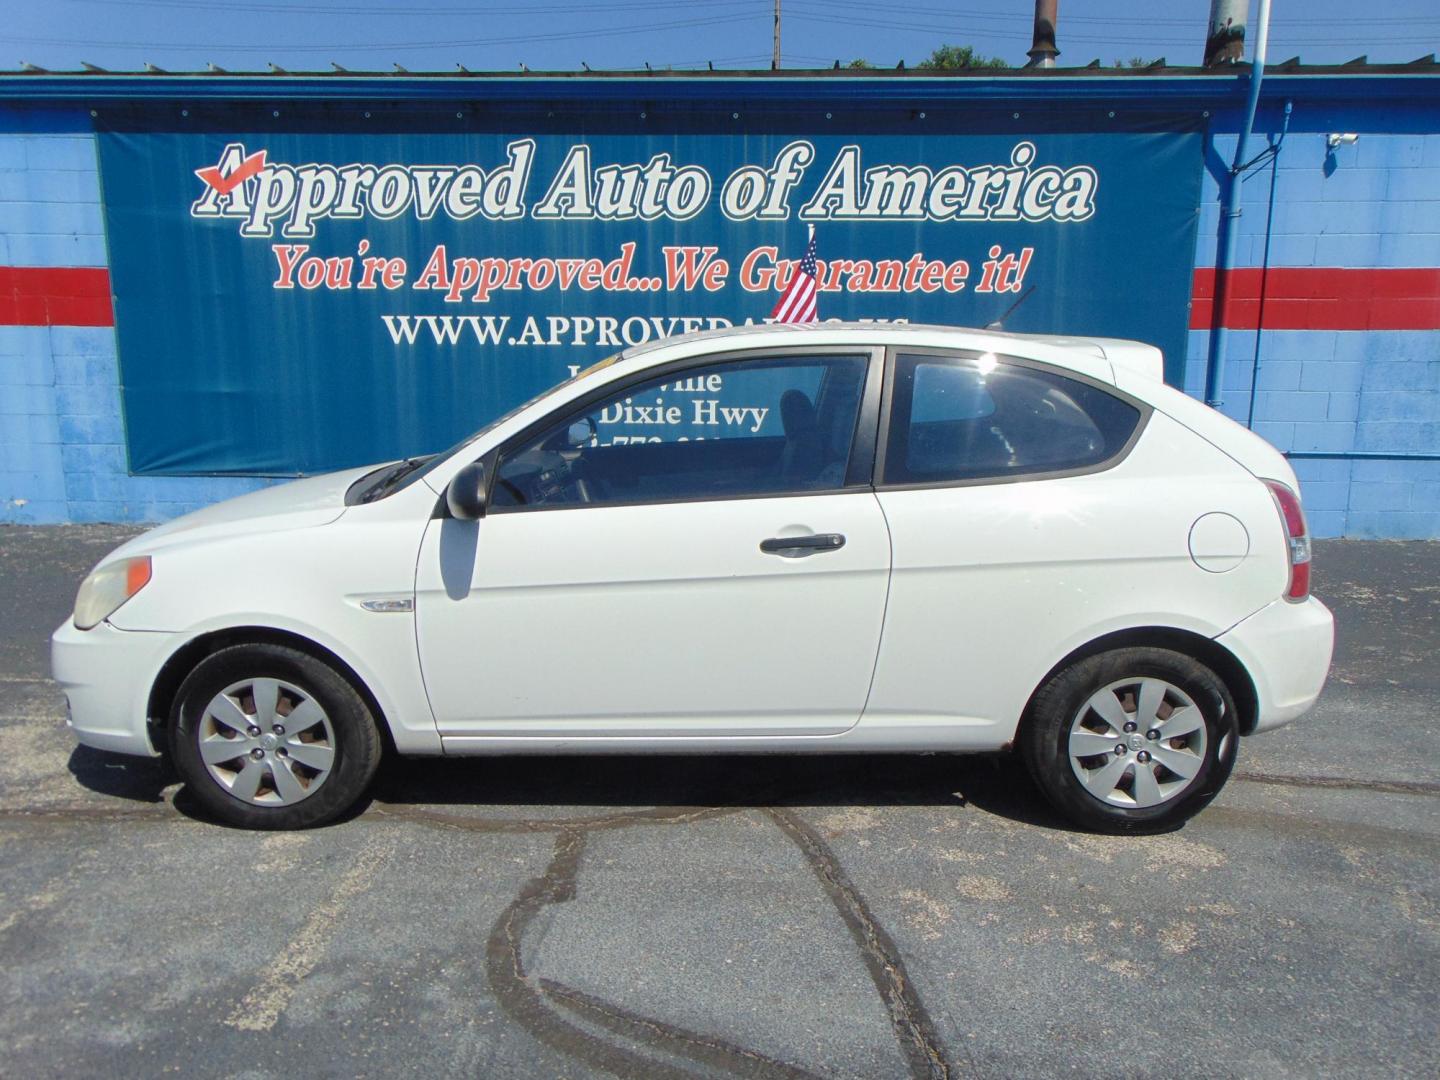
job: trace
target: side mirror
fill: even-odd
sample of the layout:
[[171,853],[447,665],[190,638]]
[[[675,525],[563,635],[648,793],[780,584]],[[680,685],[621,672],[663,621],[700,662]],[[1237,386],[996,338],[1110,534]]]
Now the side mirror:
[[567,443],[570,448],[575,449],[586,447],[591,445],[597,434],[597,428],[593,417],[587,416],[573,422],[569,427],[567,434]]
[[462,468],[451,481],[446,490],[446,504],[452,517],[459,520],[477,520],[485,516],[487,480],[483,464],[476,462]]

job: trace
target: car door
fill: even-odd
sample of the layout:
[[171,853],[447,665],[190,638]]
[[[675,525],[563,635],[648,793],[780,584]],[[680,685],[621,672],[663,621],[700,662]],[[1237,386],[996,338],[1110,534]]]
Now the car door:
[[442,735],[586,737],[825,735],[850,729],[865,707],[879,642],[890,566],[889,533],[870,483],[881,366],[880,350],[850,348],[713,357],[635,377],[549,417],[486,457],[491,482],[487,514],[478,521],[435,519],[426,531],[417,568],[417,628],[426,688]]
[[[1135,465],[1132,449],[1145,431],[1163,439],[1147,407],[1096,378],[1013,357],[969,351],[900,349],[893,359],[875,484],[893,539],[892,579],[882,646],[864,723],[878,726],[943,728],[952,748],[992,749],[1010,740],[1026,701],[1045,671],[1070,649],[1109,629],[1126,626],[1178,559],[1188,562],[1183,539],[1191,519],[1168,513],[1167,502],[1185,498],[1173,482]],[[1160,448],[1158,457],[1188,452],[1193,470],[1202,469],[1192,450]]]

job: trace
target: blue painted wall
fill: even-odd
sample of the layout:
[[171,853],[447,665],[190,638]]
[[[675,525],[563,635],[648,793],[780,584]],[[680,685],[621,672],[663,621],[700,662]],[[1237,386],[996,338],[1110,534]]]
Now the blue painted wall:
[[[1256,331],[1230,331],[1222,411],[1253,428],[1283,451],[1406,455],[1440,453],[1440,330],[1265,330],[1260,335],[1256,369]],[[1296,119],[1278,158],[1274,215],[1269,223],[1271,267],[1440,267],[1440,133],[1359,130],[1359,141],[1330,150],[1325,143],[1329,132],[1357,131],[1356,116],[1305,115],[1297,105]],[[1314,535],[1412,539],[1440,537],[1440,460],[1339,456],[1293,459]],[[1258,267],[1264,260],[1270,176],[1270,168],[1256,170],[1243,186],[1236,265]],[[1213,267],[1216,256],[1219,188],[1214,177],[1206,173],[1195,265]],[[1191,330],[1186,368],[1185,391],[1203,398],[1209,331]],[[1249,149],[1252,155],[1264,148],[1266,131],[1278,131],[1278,113],[1270,110]],[[1235,135],[1216,135],[1215,153],[1227,163],[1234,156]],[[1384,127],[1384,113],[1364,117],[1372,127]]]
[[110,327],[0,327],[0,497],[0,522],[38,524],[73,522],[159,522],[271,483],[259,478],[150,478],[129,476],[126,466],[114,332]]
[[[0,520],[8,523],[159,522],[270,483],[258,478],[147,478],[130,476],[127,470],[114,329],[109,327],[0,326]],[[0,265],[40,267],[106,266],[108,262],[102,220],[95,140],[88,130],[88,116],[71,112],[0,114],[0,152]]]

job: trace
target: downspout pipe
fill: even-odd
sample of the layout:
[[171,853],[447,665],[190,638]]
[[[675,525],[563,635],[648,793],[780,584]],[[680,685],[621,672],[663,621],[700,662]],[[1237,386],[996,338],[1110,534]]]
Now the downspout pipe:
[[1238,136],[1234,159],[1222,185],[1219,227],[1219,240],[1215,270],[1215,291],[1207,356],[1205,399],[1207,404],[1217,408],[1221,405],[1228,332],[1224,325],[1228,298],[1230,273],[1234,260],[1240,210],[1241,175],[1247,162],[1248,144],[1253,131],[1263,77],[1268,40],[1270,0],[1260,0],[1255,51],[1251,69],[1246,110]]
[[1270,255],[1273,233],[1273,215],[1278,175],[1278,160],[1287,135],[1293,111],[1293,99],[1285,99],[1280,134],[1270,147],[1268,153],[1271,172],[1268,196],[1264,244],[1261,265],[1261,290],[1257,314],[1257,322],[1252,360],[1249,399],[1246,427],[1254,428],[1257,399],[1258,378],[1261,367],[1261,355]]

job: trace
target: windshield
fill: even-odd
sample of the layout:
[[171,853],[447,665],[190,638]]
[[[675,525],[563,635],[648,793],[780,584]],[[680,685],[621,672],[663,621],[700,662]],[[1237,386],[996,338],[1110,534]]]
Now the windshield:
[[365,503],[385,498],[412,485],[449,458],[493,429],[562,388],[618,361],[623,354],[616,353],[578,371],[572,376],[513,408],[439,453],[409,458],[383,466],[367,474],[354,484],[347,493],[346,504]]

